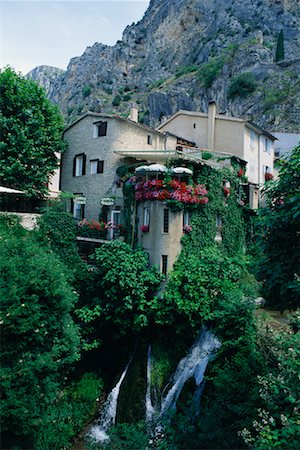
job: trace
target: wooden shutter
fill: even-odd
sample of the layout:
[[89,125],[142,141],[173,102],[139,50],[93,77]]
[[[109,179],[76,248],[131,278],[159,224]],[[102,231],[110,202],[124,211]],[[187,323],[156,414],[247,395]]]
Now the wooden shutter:
[[102,160],[98,160],[97,165],[97,173],[103,173],[104,169],[104,161]]
[[106,136],[107,134],[107,122],[101,122],[98,127],[98,136]]
[[82,171],[82,175],[85,175],[86,173],[86,156],[87,155],[83,154],[83,160]]
[[74,157],[73,160],[73,177],[75,177],[76,171],[76,157]]

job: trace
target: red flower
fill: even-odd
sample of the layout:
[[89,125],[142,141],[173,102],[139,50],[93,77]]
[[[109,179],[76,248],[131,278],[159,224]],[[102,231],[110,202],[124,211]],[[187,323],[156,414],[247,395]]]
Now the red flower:
[[230,194],[230,189],[228,187],[224,187],[223,190],[225,196],[229,196]]
[[266,172],[265,175],[265,181],[269,181],[273,179],[273,174],[272,173]]
[[141,228],[140,228],[143,233],[148,232],[149,232],[149,225],[142,225]]
[[244,171],[241,167],[238,171],[237,175],[239,176],[237,177],[242,177],[244,175]]

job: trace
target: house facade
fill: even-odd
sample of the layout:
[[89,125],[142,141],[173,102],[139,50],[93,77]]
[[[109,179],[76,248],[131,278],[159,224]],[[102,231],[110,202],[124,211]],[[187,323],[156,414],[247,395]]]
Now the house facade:
[[251,122],[238,118],[230,117],[217,113],[217,107],[215,102],[210,102],[208,110],[208,114],[197,112],[180,110],[157,128],[160,131],[175,133],[191,141],[195,142],[197,148],[211,152],[220,152],[229,153],[237,156],[247,162],[246,175],[250,183],[259,187],[263,185],[266,173],[273,174],[274,167],[274,142],[277,138]]
[[120,223],[121,208],[123,200],[122,191],[116,171],[119,166],[136,162],[135,155],[139,155],[140,159],[147,159],[149,155],[157,152],[164,153],[176,148],[177,141],[176,137],[155,130],[136,122],[137,116],[133,110],[131,120],[115,116],[89,112],[69,126],[64,133],[64,138],[68,146],[62,157],[61,172],[61,191],[72,194],[73,198],[68,201],[68,208],[76,219],[88,218],[98,220],[100,210],[103,205],[109,206],[109,215],[108,220],[112,220],[116,224]]

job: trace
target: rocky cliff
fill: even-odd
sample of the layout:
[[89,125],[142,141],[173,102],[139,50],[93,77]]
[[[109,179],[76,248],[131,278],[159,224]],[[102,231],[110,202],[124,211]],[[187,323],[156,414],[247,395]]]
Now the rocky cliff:
[[60,74],[50,81],[48,88],[49,97],[60,106],[69,122],[87,110],[114,112],[127,116],[132,100],[139,105],[141,120],[152,125],[181,109],[207,110],[208,100],[215,99],[221,112],[251,119],[270,130],[299,132],[300,125],[300,6],[298,0],[152,0],[141,22],[125,27],[122,40],[112,47],[97,43],[87,48],[82,56],[71,59],[66,72]]

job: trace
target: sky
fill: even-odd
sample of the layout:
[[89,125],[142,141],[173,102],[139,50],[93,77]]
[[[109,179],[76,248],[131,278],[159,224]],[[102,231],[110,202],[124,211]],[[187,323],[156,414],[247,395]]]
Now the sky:
[[0,0],[0,67],[10,66],[24,74],[39,65],[48,65],[66,69],[69,61],[72,57],[79,56],[83,53],[87,46],[92,46],[96,41],[109,45],[115,45],[116,41],[122,38],[122,33],[126,26],[141,19],[149,4],[149,0],[96,0],[92,1],[86,0],[59,0],[55,1],[43,0]]

